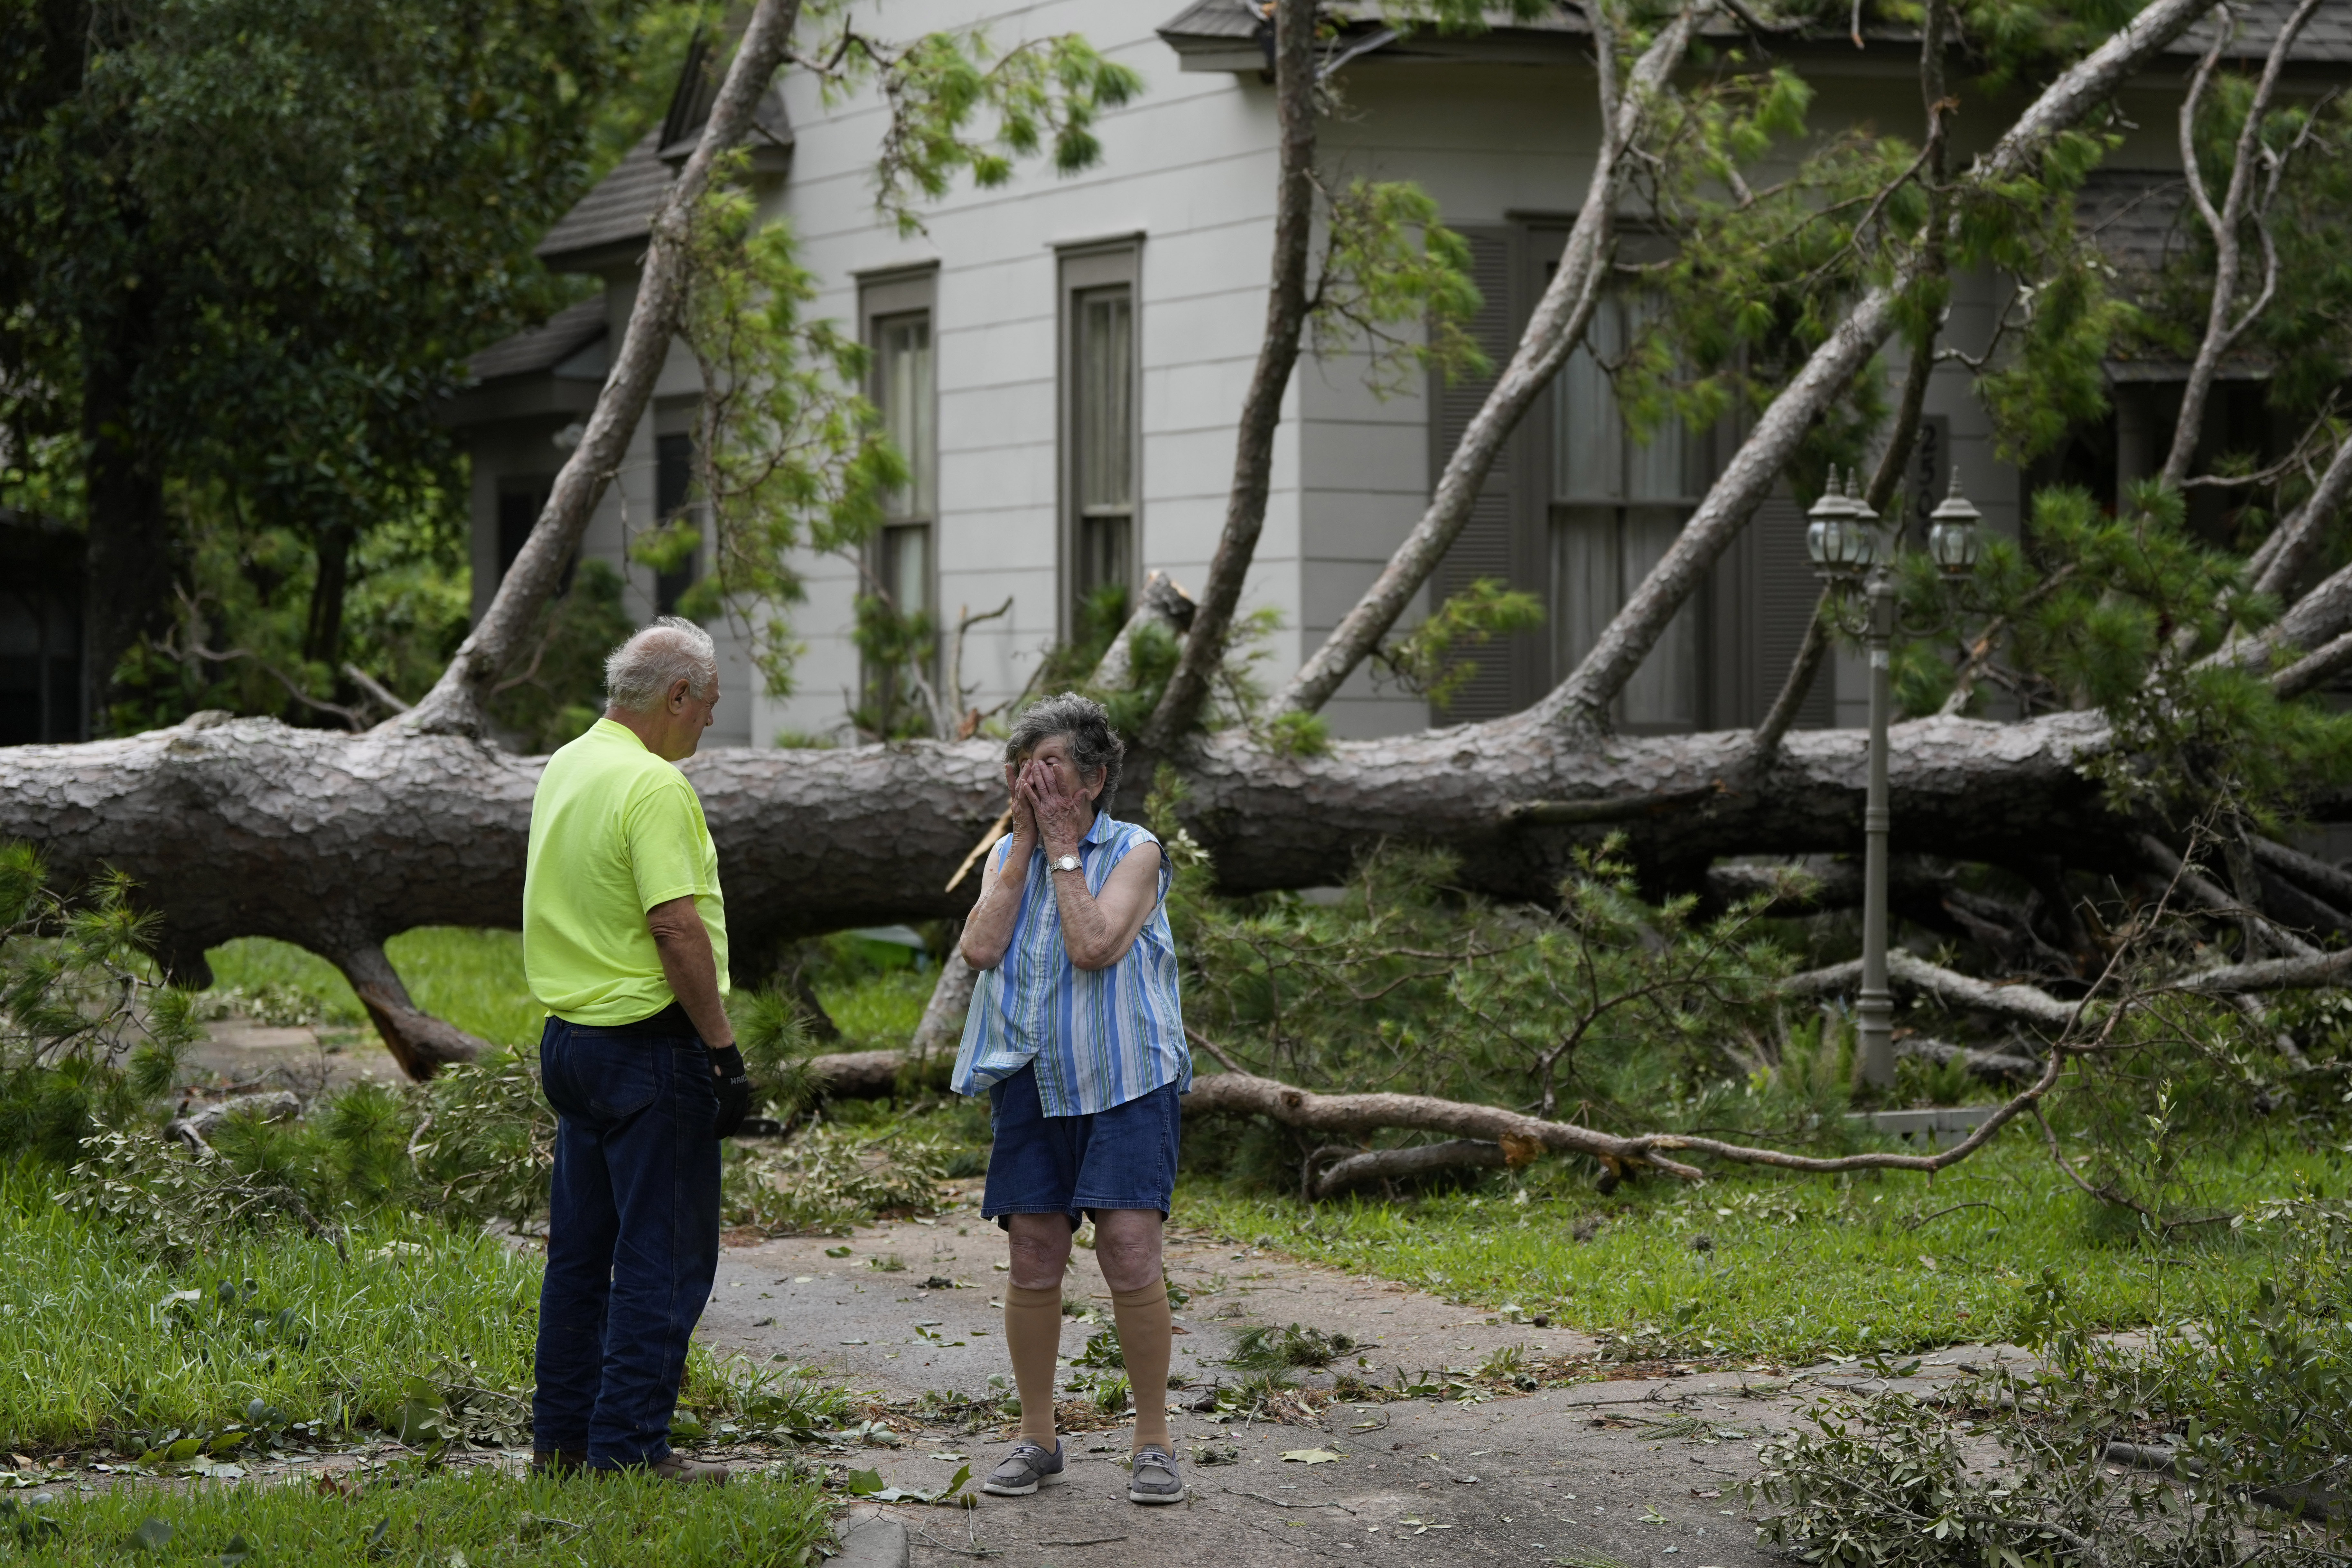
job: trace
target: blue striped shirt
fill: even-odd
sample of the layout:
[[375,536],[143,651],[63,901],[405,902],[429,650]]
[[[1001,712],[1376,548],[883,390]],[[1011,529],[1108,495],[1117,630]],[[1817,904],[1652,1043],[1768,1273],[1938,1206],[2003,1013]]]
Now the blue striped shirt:
[[[952,1081],[956,1093],[976,1096],[1034,1062],[1041,1108],[1049,1118],[1099,1113],[1173,1082],[1181,1094],[1192,1086],[1192,1062],[1181,1025],[1176,959],[1165,907],[1172,869],[1161,850],[1158,901],[1126,955],[1102,971],[1079,970],[1069,959],[1043,847],[1034,850],[1025,872],[1013,937],[998,966],[977,976]],[[1087,888],[1098,897],[1115,868],[1137,845],[1159,843],[1148,830],[1100,813],[1078,848]],[[1012,841],[1008,834],[994,852],[1003,877]]]

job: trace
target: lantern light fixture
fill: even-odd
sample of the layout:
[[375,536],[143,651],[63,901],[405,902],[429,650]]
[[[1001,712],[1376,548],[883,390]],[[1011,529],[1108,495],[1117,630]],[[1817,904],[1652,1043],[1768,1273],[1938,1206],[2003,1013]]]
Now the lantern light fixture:
[[1877,558],[1876,518],[1855,496],[1851,478],[1842,493],[1833,467],[1823,493],[1808,513],[1807,550],[1819,575],[1831,580],[1849,580],[1867,570]]
[[1972,574],[1979,554],[1980,545],[1979,524],[1982,513],[1961,494],[1959,476],[1955,466],[1948,496],[1931,513],[1927,543],[1930,555],[1946,576],[1958,578]]

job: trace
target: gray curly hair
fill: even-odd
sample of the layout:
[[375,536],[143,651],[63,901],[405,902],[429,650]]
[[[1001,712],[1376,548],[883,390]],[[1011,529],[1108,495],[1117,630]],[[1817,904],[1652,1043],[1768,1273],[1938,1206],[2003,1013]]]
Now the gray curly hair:
[[1103,706],[1073,691],[1039,700],[1021,713],[1012,727],[1005,747],[1005,760],[1014,764],[1025,761],[1044,740],[1055,735],[1066,737],[1070,760],[1078,772],[1081,784],[1087,774],[1100,772],[1104,783],[1095,800],[1097,810],[1109,810],[1119,779],[1125,745]]
[[612,704],[633,712],[646,713],[656,708],[677,681],[685,679],[695,700],[706,700],[716,686],[718,672],[714,641],[705,628],[676,616],[661,616],[631,637],[609,656],[605,664],[605,688]]

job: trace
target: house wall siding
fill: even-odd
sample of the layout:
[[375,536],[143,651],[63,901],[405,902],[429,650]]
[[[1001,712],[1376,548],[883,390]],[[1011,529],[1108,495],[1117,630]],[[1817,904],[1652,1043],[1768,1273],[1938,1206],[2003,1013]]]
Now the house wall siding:
[[[971,701],[987,710],[1022,690],[1064,620],[1060,251],[1075,244],[1135,236],[1139,427],[1137,563],[1200,590],[1223,521],[1237,420],[1263,331],[1276,172],[1273,90],[1253,72],[1184,71],[1151,28],[1167,16],[1128,0],[1055,0],[975,16],[954,0],[857,5],[855,25],[886,37],[981,25],[998,47],[1074,31],[1145,77],[1143,97],[1101,120],[1099,165],[1070,179],[1030,162],[1002,189],[959,188],[921,210],[921,231],[902,235],[875,210],[872,168],[885,115],[870,96],[827,105],[805,74],[788,71],[781,85],[798,139],[789,179],[767,192],[765,212],[790,222],[822,290],[814,313],[855,322],[859,276],[934,264],[939,474],[936,572],[942,621],[1012,602],[1011,613],[972,631],[962,656]],[[1320,126],[1326,178],[1415,180],[1437,200],[1444,221],[1470,232],[1516,235],[1511,289],[1522,314],[1587,183],[1598,126],[1590,69],[1565,55],[1546,63],[1412,63],[1371,54],[1340,79],[1347,110]],[[1284,619],[1259,670],[1269,684],[1286,679],[1367,587],[1423,510],[1436,466],[1427,378],[1410,374],[1379,394],[1360,344],[1303,359],[1285,398],[1268,513],[1242,607],[1272,606]],[[842,739],[861,672],[851,632],[856,567],[837,556],[802,559],[807,600],[782,611],[803,650],[790,695],[754,693],[746,626],[718,627],[730,674],[719,739],[767,745],[786,734]],[[1712,723],[1747,722],[1779,680],[1738,662],[1793,644],[1782,621],[1804,594],[1783,559],[1806,498],[1781,496],[1768,528],[1738,543],[1715,582]],[[1937,370],[1927,402],[1969,490],[1996,531],[2016,531],[2020,478],[1998,458],[1964,366]],[[1818,135],[1866,125],[1910,135],[1919,116],[1916,87],[1878,61],[1806,60]],[[588,552],[625,566],[633,614],[651,615],[652,574],[624,563],[628,534],[653,520],[651,421],[590,529]],[[1432,718],[1425,702],[1378,680],[1358,669],[1325,710],[1335,734],[1356,737],[1419,728]],[[1516,575],[1542,587],[1549,535],[1536,461],[1508,521]],[[495,468],[546,432],[477,437],[477,583],[495,538]],[[2002,298],[1992,279],[1957,279],[1948,340],[1974,351],[1989,338]],[[2141,127],[2115,162],[2162,167],[2172,96],[2161,90],[2126,95]],[[1509,655],[1511,701],[1526,700],[1557,677],[1543,633]],[[1864,694],[1858,666],[1840,658],[1812,716],[1859,722]],[[1962,163],[2018,106],[2000,102],[1958,121],[1955,160]],[[689,399],[698,390],[690,355],[673,351],[657,396]],[[614,342],[623,331],[634,288],[625,273],[608,289]],[[1540,407],[1514,440],[1513,461],[1549,437]],[[1754,177],[1767,181],[1795,163],[1785,147]],[[1887,350],[1890,395],[1904,356]]]

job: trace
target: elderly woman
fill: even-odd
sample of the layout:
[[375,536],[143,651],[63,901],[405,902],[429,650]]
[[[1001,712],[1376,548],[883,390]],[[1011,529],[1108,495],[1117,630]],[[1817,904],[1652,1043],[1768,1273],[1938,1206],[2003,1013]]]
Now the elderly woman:
[[1081,1215],[1094,1219],[1096,1256],[1110,1294],[1136,1411],[1129,1500],[1172,1504],[1186,1495],[1170,1450],[1165,1403],[1172,1329],[1161,1264],[1161,1237],[1178,1166],[1179,1100],[1192,1074],[1179,1007],[1176,962],[1164,906],[1171,871],[1158,841],[1143,828],[1110,817],[1124,749],[1102,708],[1068,693],[1040,701],[1022,713],[1005,747],[1011,830],[989,856],[982,892],[962,932],[961,953],[979,973],[952,1083],[959,1093],[990,1095],[994,1138],[982,1211],[1010,1233],[1011,1280],[1005,1294],[1005,1337],[1023,1411],[1019,1441],[982,1483],[994,1495],[1028,1495],[1066,1469],[1055,1426],[1054,1391],[1062,1324],[1062,1283]]

